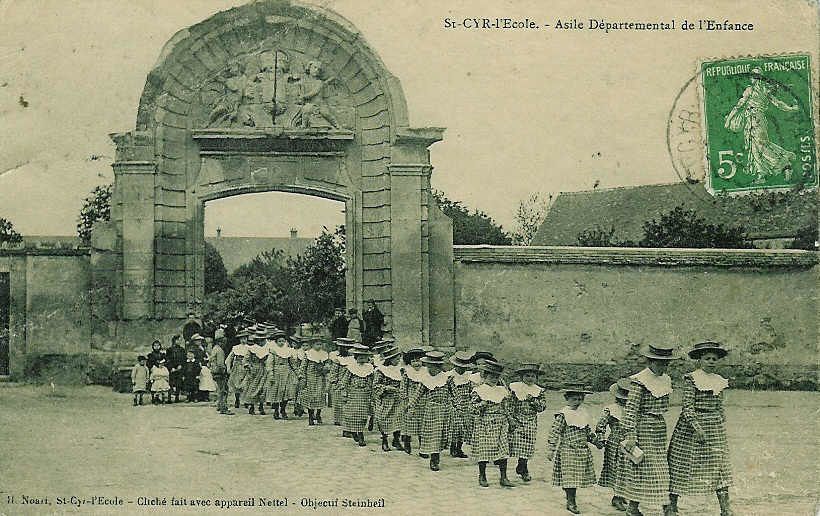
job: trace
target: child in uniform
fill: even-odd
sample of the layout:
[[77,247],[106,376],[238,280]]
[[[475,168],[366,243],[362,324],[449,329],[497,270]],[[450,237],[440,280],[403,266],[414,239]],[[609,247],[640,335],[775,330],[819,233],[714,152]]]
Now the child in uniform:
[[[301,417],[304,413],[304,409],[302,403],[302,394],[300,391],[298,372],[300,371],[305,358],[305,351],[306,339],[297,335],[293,335],[290,340],[291,355],[288,359],[288,365],[290,370],[288,378],[287,400],[293,400],[294,406],[294,416]],[[285,410],[287,404],[286,400],[285,406],[281,411],[285,417],[282,419],[287,419]]]
[[543,388],[536,384],[540,369],[538,364],[524,364],[516,370],[521,381],[511,383],[509,387],[512,392],[511,400],[512,414],[519,425],[510,437],[510,455],[518,458],[516,472],[524,482],[529,482],[531,478],[528,468],[528,461],[534,454],[537,431],[537,415],[546,409],[546,401]]
[[[345,399],[345,394],[342,388],[347,376],[350,374],[346,366],[354,360],[350,353],[350,349],[356,343],[351,339],[343,337],[336,340],[338,354],[331,358],[336,366],[331,368],[330,379],[332,383],[332,390],[334,421],[334,425],[339,426],[343,426],[343,418]],[[342,437],[352,437],[352,434],[343,429]]]
[[420,418],[423,413],[417,403],[415,410],[409,410],[409,403],[411,398],[415,396],[417,392],[421,387],[419,380],[419,376],[422,371],[422,367],[421,359],[425,353],[421,348],[413,348],[406,351],[403,358],[404,362],[402,382],[400,386],[400,399],[402,403],[403,410],[402,411],[403,415],[401,433],[404,446],[404,451],[408,454],[412,454],[412,438],[415,436],[420,436]]
[[430,459],[430,470],[439,472],[440,466],[440,453],[449,446],[450,394],[448,381],[451,375],[442,370],[444,363],[444,353],[437,351],[429,351],[420,361],[427,367],[419,375],[420,388],[416,392],[415,396],[411,397],[408,406],[408,412],[412,412],[416,404],[422,405],[420,432],[420,454],[429,455]]
[[270,345],[271,354],[268,373],[270,377],[266,399],[273,407],[273,418],[286,420],[288,417],[286,411],[287,404],[293,391],[291,384],[293,373],[289,360],[295,351],[288,344],[284,331],[275,331],[273,336],[275,340]]
[[226,358],[225,363],[229,372],[228,387],[228,397],[233,396],[235,400],[234,404],[234,408],[239,408],[242,388],[244,383],[245,369],[243,363],[247,354],[247,341],[249,333],[244,329],[237,332],[236,336],[240,343],[234,345]]
[[245,377],[242,394],[242,401],[248,408],[249,414],[254,415],[256,404],[259,409],[259,415],[265,415],[264,405],[265,393],[265,387],[267,379],[266,363],[270,358],[270,354],[266,346],[268,332],[261,328],[255,328],[250,337],[253,344],[248,347],[248,353],[244,361]]
[[131,372],[132,391],[134,395],[133,402],[133,406],[143,405],[143,394],[147,392],[148,388],[149,378],[150,373],[146,364],[147,360],[144,355],[139,355],[137,358],[137,364],[134,365]]
[[[623,416],[623,411],[629,392],[631,380],[627,378],[623,378],[610,386],[609,390],[616,402],[604,407],[602,414],[596,426],[596,432],[600,441],[605,442],[603,463],[598,485],[604,487],[613,488],[620,473],[622,463],[627,459],[620,449],[620,445],[624,438],[623,430],[620,423]],[[622,497],[615,495],[611,501],[611,505],[620,511],[627,511],[626,501]],[[610,431],[608,437],[604,439],[608,427]]]
[[500,383],[500,377],[504,367],[492,359],[485,359],[480,368],[482,381],[473,388],[471,399],[475,417],[472,440],[471,457],[479,463],[479,486],[488,487],[486,472],[487,463],[491,461],[498,466],[500,475],[500,486],[507,488],[515,487],[507,478],[507,463],[509,456],[509,432],[511,427],[515,431],[515,425],[510,412],[510,393],[506,386]]
[[592,456],[587,443],[594,443],[598,448],[602,447],[594,432],[592,419],[581,405],[586,395],[593,393],[580,384],[571,384],[563,390],[567,405],[556,414],[548,440],[548,448],[547,459],[553,462],[553,485],[564,488],[567,502],[566,509],[573,514],[580,514],[576,500],[576,489],[594,486],[596,480]]
[[308,425],[321,424],[321,411],[325,404],[325,397],[328,353],[323,350],[323,342],[319,339],[314,339],[310,348],[305,353],[305,358],[299,371],[300,392],[302,393],[302,403],[308,413]]
[[631,461],[624,461],[615,483],[615,494],[628,501],[627,515],[632,516],[641,515],[639,508],[640,503],[663,505],[665,513],[669,510],[669,471],[666,451],[667,447],[667,428],[664,416],[669,407],[669,399],[672,392],[671,378],[665,373],[670,361],[677,358],[672,347],[654,346],[650,345],[642,354],[647,360],[648,367],[630,377],[631,381],[629,394],[621,422],[625,438],[623,447],[631,453],[636,445],[643,453],[643,459],[636,464]]
[[197,361],[193,350],[186,351],[186,361],[183,365],[182,370],[182,377],[183,389],[186,393],[186,402],[195,402],[199,401],[199,379],[201,367]]
[[370,358],[372,353],[368,347],[360,344],[356,344],[350,349],[355,358],[355,362],[349,362],[346,367],[348,373],[342,381],[341,389],[346,399],[343,414],[344,429],[351,434],[356,443],[360,446],[366,446],[364,434],[369,419],[373,382],[373,376],[374,368],[370,362]]
[[162,404],[170,403],[170,373],[166,366],[166,358],[160,358],[158,364],[153,367],[150,372],[151,382],[151,390],[154,396],[157,396],[158,402]]
[[393,344],[382,350],[380,364],[376,366],[374,378],[373,396],[376,400],[374,417],[376,426],[381,435],[382,451],[389,452],[388,435],[392,434],[392,448],[399,450],[404,449],[400,440],[402,410],[400,396],[400,389],[402,378],[402,372],[401,367],[397,365],[401,352]]
[[473,386],[470,380],[471,373],[468,369],[474,356],[474,352],[466,351],[457,351],[449,359],[453,369],[448,382],[451,395],[451,402],[452,406],[450,426],[450,456],[458,458],[467,458],[462,448],[465,442],[469,443],[472,429],[471,393]]
[[684,375],[684,388],[681,414],[673,432],[668,451],[670,475],[670,506],[669,515],[677,515],[677,503],[680,495],[716,495],[720,506],[721,516],[733,515],[730,504],[728,489],[733,483],[727,442],[723,404],[723,392],[728,386],[728,380],[714,372],[715,365],[729,353],[719,342],[703,342],[695,345],[688,355],[698,361],[699,368]]

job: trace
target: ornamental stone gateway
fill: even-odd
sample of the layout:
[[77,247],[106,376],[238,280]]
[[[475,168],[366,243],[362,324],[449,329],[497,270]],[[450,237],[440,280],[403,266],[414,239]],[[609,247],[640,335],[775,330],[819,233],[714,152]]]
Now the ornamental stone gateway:
[[452,224],[431,198],[429,146],[442,139],[443,128],[410,128],[401,85],[350,23],[330,11],[290,1],[256,1],[215,15],[201,23],[178,32],[165,46],[145,85],[134,130],[111,135],[117,147],[111,221],[94,226],[92,270],[95,295],[94,326],[119,339],[178,326],[189,311],[202,305],[204,289],[204,208],[206,201],[248,193],[275,191],[305,194],[345,202],[347,237],[347,306],[360,308],[364,300],[374,299],[385,316],[385,326],[403,346],[423,344],[453,346]]

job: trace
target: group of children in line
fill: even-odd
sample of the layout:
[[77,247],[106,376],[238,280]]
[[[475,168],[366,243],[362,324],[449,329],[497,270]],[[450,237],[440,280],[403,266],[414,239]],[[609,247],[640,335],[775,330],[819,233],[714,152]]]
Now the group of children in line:
[[[535,451],[539,413],[547,409],[545,390],[537,384],[540,372],[538,364],[524,364],[515,370],[517,381],[507,384],[501,379],[504,368],[489,352],[458,351],[449,356],[428,346],[400,351],[392,339],[380,340],[370,348],[345,337],[331,342],[335,349],[328,353],[323,339],[288,338],[285,332],[263,322],[237,332],[239,343],[233,346],[225,361],[229,374],[227,387],[237,409],[243,404],[250,414],[265,415],[265,406],[273,408],[273,419],[288,419],[287,404],[293,400],[295,414],[307,409],[308,425],[322,424],[322,409],[332,406],[333,422],[358,446],[367,446],[365,433],[375,429],[380,434],[382,451],[400,450],[410,455],[417,443],[419,456],[428,459],[431,471],[439,471],[444,450],[455,458],[468,458],[462,446],[468,444],[471,458],[477,462],[479,487],[488,487],[486,467],[491,461],[499,470],[499,484],[505,488],[515,487],[506,474],[509,458],[517,458],[516,473],[524,483],[531,481],[528,463]],[[563,391],[567,405],[555,413],[547,444],[547,459],[553,462],[552,484],[565,490],[567,511],[579,515],[576,491],[596,484],[613,489],[612,506],[631,516],[640,515],[640,503],[662,505],[666,516],[676,515],[679,496],[716,493],[722,516],[731,516],[727,487],[732,486],[721,393],[729,383],[714,371],[715,364],[728,353],[718,342],[703,342],[688,353],[700,366],[684,377],[683,409],[667,449],[665,417],[673,384],[665,372],[669,361],[675,359],[672,348],[651,346],[643,353],[649,367],[610,386],[614,402],[606,406],[596,422],[582,406],[585,396],[592,392],[583,385],[566,385]],[[589,443],[605,451],[601,475],[596,479]]]

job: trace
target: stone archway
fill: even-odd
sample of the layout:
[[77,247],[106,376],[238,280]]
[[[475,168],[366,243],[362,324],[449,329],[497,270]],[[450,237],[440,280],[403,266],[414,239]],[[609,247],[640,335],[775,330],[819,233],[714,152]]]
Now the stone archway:
[[179,32],[167,43],[146,82],[134,131],[112,135],[117,147],[111,224],[117,235],[115,250],[121,259],[116,318],[123,320],[178,320],[202,302],[204,241],[202,233],[203,205],[208,200],[241,193],[277,190],[327,197],[346,202],[349,252],[348,305],[360,308],[364,299],[375,299],[386,318],[387,329],[405,346],[419,343],[452,346],[452,225],[431,199],[429,146],[442,138],[443,128],[410,128],[402,87],[351,24],[330,11],[289,1],[270,0],[250,3],[215,15],[201,23]]

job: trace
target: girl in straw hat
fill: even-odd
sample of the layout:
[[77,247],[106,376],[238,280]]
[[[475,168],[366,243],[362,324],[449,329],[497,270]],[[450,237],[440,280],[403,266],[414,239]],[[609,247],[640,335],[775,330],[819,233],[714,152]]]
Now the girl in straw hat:
[[392,434],[392,445],[394,449],[402,450],[403,446],[400,440],[402,407],[400,397],[400,389],[402,378],[402,371],[398,363],[401,353],[396,346],[392,345],[381,353],[381,364],[376,366],[376,371],[374,375],[374,382],[373,395],[376,400],[374,417],[376,426],[381,434],[381,442],[382,450],[386,452],[391,451],[388,442],[388,435]]
[[[337,351],[329,353],[330,366],[328,376],[328,381],[330,388],[332,403],[334,423],[335,426],[342,426],[343,422],[343,411],[345,400],[344,392],[342,386],[347,375],[349,374],[346,367],[349,362],[353,360],[349,353],[349,349],[355,343],[351,340],[344,337],[336,340]],[[351,436],[345,431],[341,434],[345,437]]]
[[287,419],[287,403],[291,398],[293,390],[292,384],[294,373],[292,369],[290,360],[294,353],[288,342],[284,331],[277,330],[272,333],[273,341],[269,345],[271,356],[269,364],[269,372],[270,378],[265,400],[273,406],[273,419]]
[[593,486],[596,480],[592,456],[587,443],[592,443],[601,449],[602,445],[598,440],[594,431],[592,418],[581,406],[586,395],[592,393],[580,384],[571,384],[563,390],[567,405],[560,411],[556,413],[548,440],[547,459],[553,462],[553,477],[552,482],[554,486],[562,487],[565,492],[567,502],[566,509],[573,514],[581,514],[577,506],[576,495],[577,489]]
[[348,372],[343,381],[341,388],[346,398],[343,413],[343,423],[345,431],[350,432],[356,443],[362,447],[366,446],[364,434],[370,415],[370,408],[372,392],[374,368],[370,362],[371,350],[365,346],[357,344],[351,348],[351,352],[355,358],[354,362],[350,362],[345,366]]
[[733,484],[726,434],[723,404],[723,392],[728,386],[728,380],[714,372],[715,366],[729,352],[718,342],[704,342],[696,345],[689,353],[689,357],[698,361],[699,368],[684,375],[683,397],[681,414],[673,432],[668,451],[670,474],[670,514],[677,514],[677,503],[679,495],[707,495],[715,493],[718,499],[722,516],[729,516],[733,514],[730,506],[728,488]]
[[452,407],[450,425],[450,453],[452,457],[467,458],[462,448],[465,442],[469,443],[472,430],[471,394],[473,386],[470,380],[472,372],[468,370],[474,357],[474,352],[466,351],[459,351],[450,356],[449,361],[454,366],[448,382],[451,395]]
[[420,436],[420,429],[422,410],[417,402],[413,410],[409,410],[409,402],[411,398],[416,396],[417,392],[421,387],[419,381],[419,377],[422,372],[422,367],[421,359],[426,353],[420,348],[413,348],[404,352],[404,357],[403,378],[400,387],[400,398],[402,402],[403,412],[401,433],[405,451],[408,455],[412,453],[412,438],[415,436]]
[[263,329],[256,329],[250,336],[254,345],[248,346],[248,354],[244,362],[244,366],[246,370],[242,394],[242,400],[244,404],[248,406],[249,414],[255,414],[255,405],[258,405],[260,416],[265,414],[264,408],[265,388],[267,378],[266,367],[266,362],[269,358],[270,353],[265,345],[267,334]]
[[442,370],[444,363],[444,353],[437,351],[429,351],[421,360],[426,367],[419,375],[420,388],[416,392],[415,396],[411,397],[408,406],[408,411],[412,411],[416,404],[421,404],[423,408],[419,437],[420,445],[420,454],[430,456],[430,469],[437,472],[440,468],[440,454],[449,444],[450,394],[448,383],[450,375]]
[[[609,391],[614,397],[615,402],[604,407],[600,418],[596,426],[596,432],[600,440],[605,442],[603,462],[602,468],[598,483],[602,487],[614,488],[615,483],[620,471],[622,463],[627,459],[620,449],[620,445],[624,438],[623,431],[620,422],[623,417],[623,412],[629,392],[631,380],[627,378],[622,378],[610,386]],[[616,495],[611,500],[611,505],[622,512],[627,509],[626,502],[623,498]],[[610,435],[604,440],[608,427]]]
[[636,446],[644,453],[643,458],[639,462],[625,461],[615,483],[615,494],[628,501],[627,515],[634,516],[642,514],[639,509],[640,503],[663,505],[665,513],[669,511],[669,472],[666,454],[667,430],[664,414],[669,410],[669,399],[672,392],[671,378],[665,373],[670,361],[676,359],[672,347],[650,346],[642,353],[647,359],[648,367],[630,377],[631,381],[629,394],[621,422],[625,438],[623,445],[628,452],[633,453]]
[[500,383],[500,377],[503,367],[500,363],[487,359],[480,367],[483,381],[473,388],[471,400],[475,416],[471,455],[478,462],[479,470],[479,486],[488,487],[486,472],[487,463],[491,461],[499,467],[500,479],[499,483],[502,487],[509,488],[515,487],[507,478],[507,463],[509,456],[509,435],[510,427],[516,428],[510,412],[510,393],[506,386]]
[[524,482],[529,482],[531,478],[528,469],[528,461],[534,454],[537,431],[537,420],[538,414],[546,409],[546,402],[544,389],[535,383],[541,370],[537,364],[524,364],[516,370],[521,381],[511,383],[509,387],[512,393],[511,399],[512,415],[521,424],[510,436],[510,455],[518,458],[516,472]]
[[310,348],[305,352],[305,356],[298,374],[302,397],[301,401],[308,413],[308,425],[321,424],[321,411],[325,404],[326,381],[328,353],[323,348],[323,342],[319,339],[314,339]]

